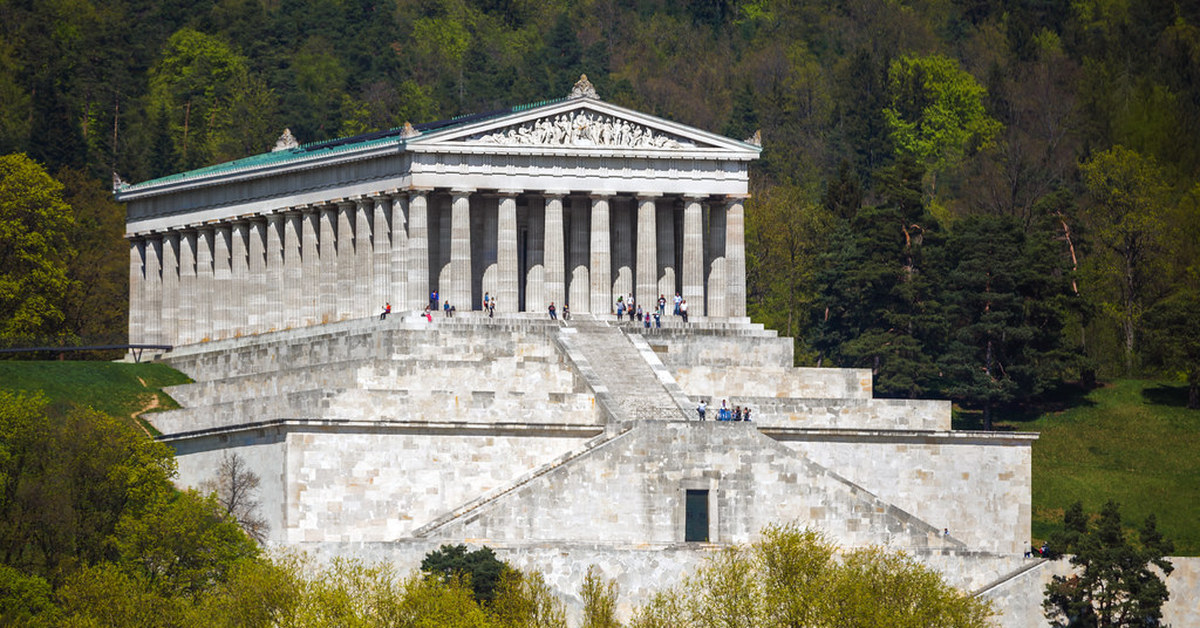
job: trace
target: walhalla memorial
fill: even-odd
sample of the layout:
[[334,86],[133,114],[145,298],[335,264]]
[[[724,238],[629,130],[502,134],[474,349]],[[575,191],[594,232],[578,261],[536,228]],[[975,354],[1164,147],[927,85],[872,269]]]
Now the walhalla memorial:
[[[1036,434],[952,431],[950,401],[874,399],[870,370],[793,367],[792,343],[746,318],[744,215],[749,163],[761,153],[756,142],[734,140],[606,103],[584,78],[561,100],[339,140],[298,145],[288,132],[270,153],[137,184],[117,183],[117,198],[128,205],[131,343],[174,345],[160,358],[195,380],[168,390],[183,407],[151,418],[178,456],[180,484],[194,486],[211,477],[226,452],[239,453],[262,480],[260,499],[271,545],[298,548],[319,557],[350,556],[411,568],[441,544],[487,545],[516,567],[539,569],[571,607],[589,564],[620,584],[624,612],[728,544],[752,542],[766,524],[789,522],[820,529],[844,547],[876,545],[911,553],[961,588],[998,600],[1004,626],[1041,623],[1039,583],[1029,581],[1031,450]],[[667,302],[660,326],[616,320],[617,298],[656,310],[660,296]],[[752,409],[751,422],[715,422],[721,402]],[[674,315],[677,293],[689,319]],[[710,406],[706,422],[696,412],[701,400]]]

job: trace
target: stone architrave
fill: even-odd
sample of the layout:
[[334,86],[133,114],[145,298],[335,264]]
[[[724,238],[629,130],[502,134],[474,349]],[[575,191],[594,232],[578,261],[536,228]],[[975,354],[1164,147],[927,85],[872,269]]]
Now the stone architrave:
[[285,328],[284,316],[291,311],[291,295],[299,286],[295,283],[285,285],[285,260],[284,241],[286,236],[284,232],[286,215],[277,211],[267,216],[265,240],[266,290],[267,301],[263,315],[263,325],[265,329],[276,330]]
[[444,297],[456,310],[468,310],[472,308],[472,286],[471,275],[472,261],[471,238],[471,218],[470,197],[472,190],[464,189],[452,189],[450,260],[450,288]]
[[635,298],[636,304],[642,306],[645,311],[657,302],[658,286],[657,215],[656,194],[642,193],[638,197],[637,232],[637,249],[636,272],[637,278]]
[[345,320],[354,316],[356,302],[355,301],[356,261],[354,244],[356,219],[356,207],[354,202],[342,202],[337,205],[337,240],[335,261],[337,284],[336,293],[337,311],[336,320]]
[[232,328],[229,295],[232,289],[231,258],[231,227],[229,223],[219,223],[214,228],[213,265],[214,301],[213,317],[214,321],[214,338],[219,339],[228,337]]
[[195,340],[202,341],[215,337],[216,322],[215,305],[217,294],[214,279],[214,253],[213,249],[215,236],[213,228],[208,225],[201,225],[196,230],[196,297],[194,305],[197,329]]
[[690,316],[704,316],[704,262],[702,197],[685,196],[683,235],[683,285],[682,298],[688,302]]
[[130,266],[129,271],[129,287],[131,298],[128,323],[129,331],[129,343],[134,344],[146,344],[145,323],[148,305],[146,297],[145,280],[145,256],[146,240],[141,237],[128,237]]
[[611,259],[610,202],[611,194],[599,192],[591,195],[589,266],[590,312],[598,315],[610,312],[613,305],[611,289]]
[[179,265],[178,260],[179,232],[174,230],[163,234],[162,239],[161,275],[162,279],[161,337],[163,344],[178,344],[177,333],[179,298]]
[[546,231],[545,226],[545,199],[540,196],[528,196],[528,247],[526,252],[525,303],[525,311],[537,311],[542,307],[548,307],[545,286],[546,277],[545,244]]
[[421,311],[427,304],[431,290],[429,281],[430,277],[430,248],[428,206],[428,191],[423,189],[410,190],[409,202],[408,277],[408,308]]
[[727,278],[726,315],[735,318],[744,318],[746,314],[745,255],[744,214],[744,197],[732,196],[727,199],[726,220],[726,238],[725,245]]
[[708,278],[706,315],[710,317],[727,317],[726,306],[726,294],[728,283],[726,271],[725,245],[726,229],[726,208],[723,202],[718,204],[714,203],[710,206],[709,215]]
[[658,293],[663,296],[666,301],[668,314],[673,311],[673,298],[675,293],[679,291],[677,280],[677,272],[675,248],[675,213],[672,201],[664,201],[657,204],[657,232],[658,256],[657,273]]
[[248,309],[250,294],[252,288],[248,271],[249,253],[248,255],[249,225],[244,219],[233,223],[231,230],[230,250],[231,280],[229,288],[229,326],[231,336],[241,335],[248,330]]
[[320,262],[319,307],[319,322],[325,323],[337,320],[338,308],[338,266],[337,262],[338,208],[331,205],[320,207],[319,258]]
[[518,312],[518,288],[519,282],[518,271],[517,223],[516,190],[501,190],[498,204],[497,223],[497,269],[498,273],[497,306],[498,311],[510,313]]
[[196,333],[199,328],[196,317],[196,304],[197,300],[196,285],[196,254],[197,235],[195,229],[185,229],[180,233],[179,244],[179,296],[178,323],[175,344],[188,344],[197,341]]
[[407,306],[408,258],[407,214],[408,214],[407,196],[403,194],[393,194],[390,198],[390,248],[389,252],[390,280],[387,292],[387,302],[391,303],[394,311],[403,309]]
[[586,197],[570,197],[571,210],[570,219],[570,238],[568,288],[568,296],[567,303],[574,313],[586,313],[590,311],[589,254],[589,230],[588,225],[589,203]]
[[634,279],[633,274],[635,266],[632,219],[630,199],[623,198],[612,204],[611,214],[612,220],[612,246],[613,266],[611,302],[610,307],[615,309],[616,298],[628,298],[634,291]]
[[[266,246],[265,241],[267,224],[264,220],[254,219],[247,222],[247,269],[248,277],[245,285],[249,288],[245,291],[246,329],[249,333],[257,333],[270,328],[267,296],[269,285],[267,273]],[[278,309],[278,300],[271,302],[274,309]]]
[[[545,281],[544,302],[540,306],[543,310],[551,303],[556,304],[556,308],[561,309],[566,302],[565,249],[564,192],[548,191],[545,197],[544,227],[545,233],[545,247],[544,251],[545,269]],[[535,307],[527,304],[527,310]]]

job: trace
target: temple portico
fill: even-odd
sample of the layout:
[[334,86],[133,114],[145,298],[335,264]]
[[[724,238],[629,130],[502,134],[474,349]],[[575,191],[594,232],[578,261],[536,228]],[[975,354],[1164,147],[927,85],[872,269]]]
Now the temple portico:
[[747,189],[747,166],[761,148],[602,102],[584,79],[567,99],[357,137],[300,146],[286,134],[272,153],[136,184],[118,184],[116,195],[128,204],[127,236],[130,248],[131,342],[179,345],[378,315],[386,302],[396,311],[424,310],[434,292],[459,313],[482,309],[484,295],[495,299],[497,313],[545,313],[551,302],[576,314],[614,313],[617,298],[633,299],[648,310],[680,293],[694,318],[745,321],[743,205]]

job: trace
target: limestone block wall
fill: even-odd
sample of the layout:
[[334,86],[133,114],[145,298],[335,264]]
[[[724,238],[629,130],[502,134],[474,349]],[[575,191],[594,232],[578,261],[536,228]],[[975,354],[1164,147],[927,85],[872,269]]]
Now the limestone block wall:
[[[878,499],[834,473],[760,434],[752,425],[685,422],[645,422],[607,444],[470,513],[435,530],[432,534],[453,538],[472,538],[488,544],[525,541],[626,544],[668,544],[684,541],[685,491],[692,488],[709,490],[709,539],[717,543],[738,543],[751,541],[766,524],[793,521],[828,531],[837,542],[846,546],[885,545],[898,548],[960,547],[962,543],[943,537],[940,530]],[[572,507],[584,501],[590,508]]]
[[581,445],[596,433],[586,434],[575,431],[532,433],[493,433],[452,429],[413,431],[384,430],[354,433],[340,430],[293,432],[287,436],[287,507],[285,540],[290,543],[309,542],[386,542],[409,536],[413,530],[469,499],[506,486],[522,474],[549,462]]
[[872,395],[872,376],[868,369],[831,369],[795,368],[788,366],[716,366],[680,364],[672,360],[669,366],[676,380],[689,397],[714,400],[718,406],[721,399],[734,397],[796,398],[803,399],[870,399]]
[[1036,436],[974,433],[933,435],[867,432],[823,435],[796,433],[772,433],[786,446],[822,465],[834,469],[856,484],[940,529],[949,529],[951,537],[962,540],[969,548],[1005,554],[1022,555],[1030,541],[1031,509],[1031,445]]
[[892,430],[949,430],[951,426],[951,402],[938,400],[791,398],[757,397],[732,395],[727,398],[729,407],[739,406],[752,409],[752,419],[761,427],[828,428]]
[[748,326],[735,326],[729,329],[664,329],[645,336],[647,341],[664,364],[670,368],[705,366],[716,368],[739,367],[772,368],[793,366],[793,348],[791,339],[780,338],[772,331],[768,332]]

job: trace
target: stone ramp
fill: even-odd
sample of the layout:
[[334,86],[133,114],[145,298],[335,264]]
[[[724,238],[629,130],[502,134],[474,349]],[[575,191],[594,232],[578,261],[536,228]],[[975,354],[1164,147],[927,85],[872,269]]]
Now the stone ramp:
[[581,316],[562,329],[557,338],[559,345],[594,392],[598,403],[614,421],[691,419],[690,402],[648,345],[639,337],[636,342],[619,329],[603,321]]

